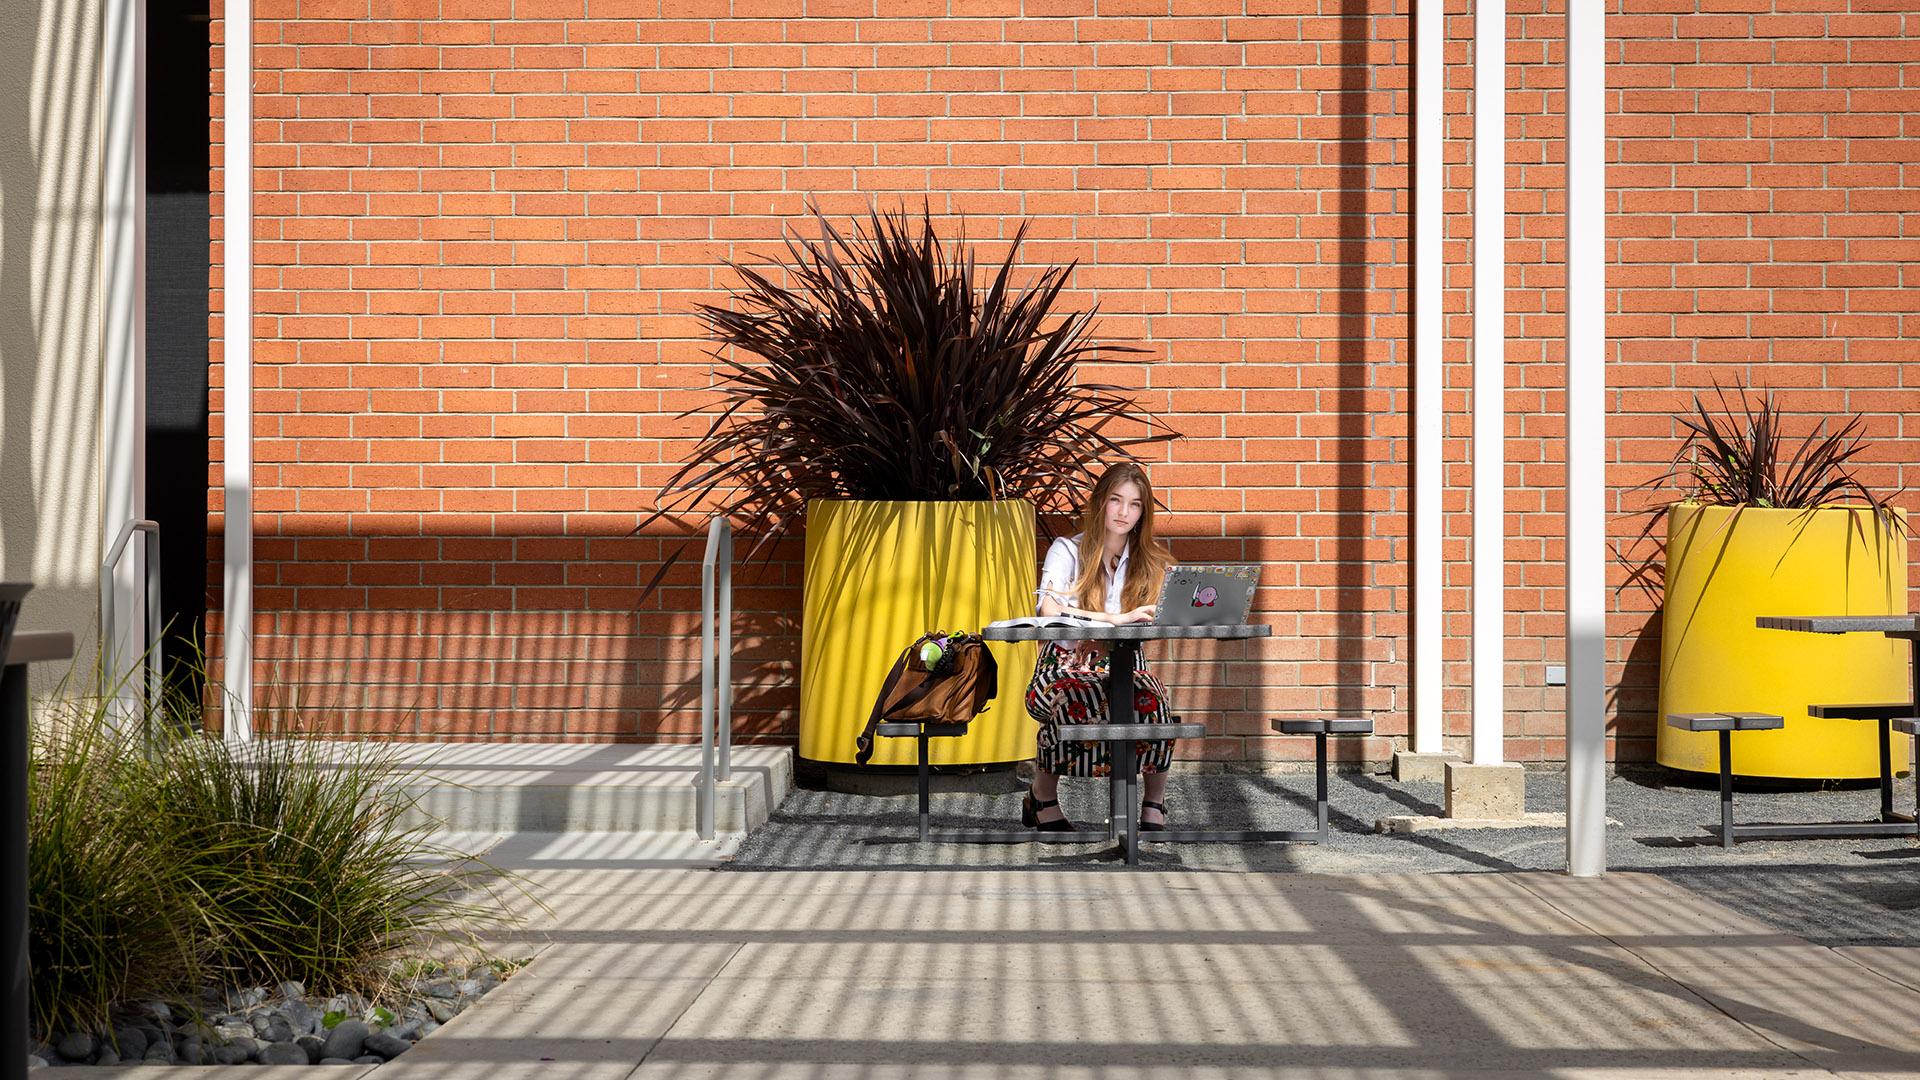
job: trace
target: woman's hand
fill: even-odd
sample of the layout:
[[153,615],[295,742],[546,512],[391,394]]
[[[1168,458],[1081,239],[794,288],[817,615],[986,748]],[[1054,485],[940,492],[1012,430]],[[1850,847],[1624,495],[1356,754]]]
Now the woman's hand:
[[1156,614],[1156,608],[1152,605],[1144,605],[1130,611],[1111,617],[1113,624],[1117,626],[1152,622]]
[[1095,640],[1084,640],[1076,643],[1069,659],[1071,665],[1077,667],[1091,667],[1106,654],[1106,642]]

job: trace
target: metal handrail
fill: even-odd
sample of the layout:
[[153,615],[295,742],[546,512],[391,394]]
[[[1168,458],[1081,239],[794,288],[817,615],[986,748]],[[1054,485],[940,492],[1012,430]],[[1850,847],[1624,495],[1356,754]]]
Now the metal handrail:
[[150,519],[128,520],[120,530],[101,567],[102,650],[107,659],[106,670],[108,678],[119,679],[119,658],[114,651],[117,633],[114,572],[134,531],[144,532],[147,568],[145,598],[147,633],[145,647],[148,668],[146,705],[149,711],[158,706],[162,675],[161,607],[160,601],[161,567],[159,525]]
[[732,620],[732,585],[733,537],[731,524],[721,515],[711,521],[702,563],[701,696],[701,768],[696,813],[696,831],[700,840],[711,841],[715,835],[716,748],[718,760],[717,781],[730,781]]

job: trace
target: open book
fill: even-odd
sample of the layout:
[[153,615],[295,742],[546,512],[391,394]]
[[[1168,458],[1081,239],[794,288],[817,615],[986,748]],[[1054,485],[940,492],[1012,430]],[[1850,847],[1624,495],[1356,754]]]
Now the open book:
[[1028,616],[994,621],[988,624],[986,628],[1058,628],[1069,629],[1110,626],[1109,622],[1077,616],[1061,614],[1049,616]]

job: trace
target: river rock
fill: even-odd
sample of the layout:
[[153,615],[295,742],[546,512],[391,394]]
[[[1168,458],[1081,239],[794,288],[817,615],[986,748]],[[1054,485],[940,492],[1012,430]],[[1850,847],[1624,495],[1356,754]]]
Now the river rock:
[[387,1029],[385,1033],[395,1038],[405,1040],[411,1040],[419,1037],[422,1020],[409,1018],[398,1022]]
[[233,998],[234,1003],[241,1009],[249,1009],[262,1003],[268,998],[267,988],[255,986],[240,990]]
[[196,1035],[187,1035],[179,1040],[177,1047],[177,1061],[182,1064],[196,1066],[206,1064],[205,1044],[201,1038]]
[[60,1039],[55,1047],[60,1056],[69,1062],[84,1063],[90,1062],[96,1051],[96,1040],[92,1034],[83,1032],[73,1032],[67,1034]]
[[175,1064],[177,1059],[172,1043],[164,1038],[150,1044],[142,1055],[143,1062],[167,1065]]
[[199,1039],[202,1043],[209,1044],[217,1042],[218,1038],[214,1029],[197,1021],[193,1021],[177,1026],[175,1034],[176,1038],[192,1037]]
[[27,1061],[27,1066],[29,1070],[37,1068],[46,1068],[51,1066],[49,1061],[37,1055],[29,1055]]
[[350,1019],[338,1023],[325,1038],[322,1053],[323,1059],[328,1057],[350,1059],[359,1056],[370,1030],[366,1022]]
[[364,1042],[364,1049],[369,1053],[377,1055],[384,1060],[390,1060],[407,1051],[412,1045],[404,1039],[385,1032],[370,1034]]
[[455,1001],[436,998],[427,1001],[427,1008],[432,1020],[444,1024],[460,1011],[460,1007]]
[[303,983],[297,980],[287,980],[278,984],[276,991],[281,998],[291,1000],[304,998],[306,991]]
[[322,1033],[323,1013],[303,1001],[289,1001],[278,1010],[278,1014],[284,1017],[291,1028],[295,1037],[303,1035],[318,1035]]
[[121,1058],[112,1046],[108,1045],[100,1048],[94,1061],[95,1066],[114,1066],[120,1064]]
[[217,1025],[214,1029],[216,1043],[229,1043],[242,1038],[252,1040],[258,1032],[254,1024],[248,1023],[223,1023]]
[[452,999],[459,995],[452,979],[436,979],[425,985],[424,991],[428,997],[436,999]]
[[236,1065],[246,1063],[252,1060],[259,1044],[249,1037],[212,1047],[209,1054],[210,1063],[216,1065]]
[[141,1059],[150,1043],[145,1031],[137,1027],[119,1027],[114,1030],[114,1040],[121,1058],[134,1061]]
[[306,1049],[294,1043],[268,1043],[260,1050],[259,1061],[266,1065],[309,1065],[313,1063]]
[[325,1043],[319,1036],[307,1035],[296,1039],[296,1044],[306,1052],[309,1064],[316,1064],[322,1056],[322,1049]]
[[317,1064],[322,1065],[349,1065],[357,1063],[353,1059],[337,1057],[322,1057]]

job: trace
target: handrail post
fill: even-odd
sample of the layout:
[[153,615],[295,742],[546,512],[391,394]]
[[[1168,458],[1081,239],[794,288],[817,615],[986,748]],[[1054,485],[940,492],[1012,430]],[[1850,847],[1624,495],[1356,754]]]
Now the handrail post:
[[147,563],[145,597],[146,646],[146,701],[147,719],[159,707],[163,667],[163,651],[161,635],[161,578],[159,525],[151,519],[128,520],[121,528],[110,546],[101,568],[101,654],[104,658],[104,676],[117,685],[120,678],[117,623],[118,617],[114,573],[131,537],[136,531],[144,534],[143,547]]
[[162,699],[163,657],[161,578],[161,552],[159,531],[157,525],[146,531],[147,575],[147,712],[149,720],[158,713],[164,722],[164,704]]
[[714,648],[715,616],[716,558],[721,520],[716,518],[708,532],[708,540],[701,570],[702,623],[700,636],[701,692],[700,734],[701,738],[701,765],[696,807],[696,834],[701,841],[712,841],[715,835],[715,706],[714,681],[716,656]]
[[731,523],[722,518],[721,538],[718,569],[718,591],[719,623],[717,629],[717,674],[715,689],[717,696],[716,721],[718,745],[718,780],[724,782],[731,780],[731,678],[733,605],[732,568],[734,550]]

